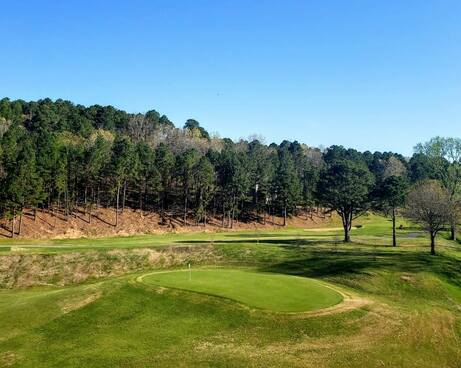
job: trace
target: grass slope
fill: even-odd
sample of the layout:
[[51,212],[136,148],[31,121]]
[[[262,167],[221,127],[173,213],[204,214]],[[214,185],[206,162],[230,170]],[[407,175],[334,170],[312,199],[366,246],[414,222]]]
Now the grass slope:
[[193,291],[231,299],[253,307],[280,312],[305,312],[332,306],[342,301],[342,296],[337,292],[316,280],[277,274],[260,273],[247,270],[227,269],[218,268],[214,269],[194,269],[192,273],[181,271],[164,272],[151,274],[141,278],[144,283]]
[[[370,216],[361,220],[363,227],[353,231],[353,244],[345,245],[338,241],[339,231],[314,232],[295,229],[266,233],[245,232],[216,235],[212,243],[223,255],[223,260],[230,265],[251,264],[257,271],[321,279],[370,300],[374,303],[355,310],[318,317],[264,312],[245,308],[231,300],[175,289],[167,289],[134,281],[142,274],[105,279],[92,283],[65,287],[47,286],[22,290],[0,290],[0,367],[288,367],[347,368],[360,367],[459,368],[461,360],[461,250],[459,245],[442,237],[438,241],[438,256],[430,256],[427,238],[416,229],[399,230],[399,247],[392,249],[390,223],[385,219]],[[210,242],[209,234],[170,237],[174,244]],[[91,247],[91,240],[87,240],[85,246]]]

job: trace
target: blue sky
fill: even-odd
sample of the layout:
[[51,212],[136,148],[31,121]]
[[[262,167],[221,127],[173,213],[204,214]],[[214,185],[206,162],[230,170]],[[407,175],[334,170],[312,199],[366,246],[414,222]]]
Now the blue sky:
[[235,139],[256,133],[265,136],[267,142],[295,139],[313,146],[339,144],[364,150],[390,150],[410,154],[414,145],[435,135],[461,136],[461,6],[460,0],[312,1],[177,1],[173,0],[89,1],[5,1],[0,1],[0,95],[16,99],[62,98],[83,104],[111,104],[131,112],[142,112],[154,108],[167,115],[180,127],[190,117],[197,119],[210,131]]

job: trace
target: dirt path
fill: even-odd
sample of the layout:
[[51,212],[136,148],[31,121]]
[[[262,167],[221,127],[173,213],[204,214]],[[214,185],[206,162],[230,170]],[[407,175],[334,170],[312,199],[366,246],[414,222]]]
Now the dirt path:
[[346,293],[340,289],[326,285],[325,286],[330,288],[341,294],[343,298],[342,302],[334,306],[318,310],[301,313],[303,317],[314,317],[323,316],[341,313],[350,311],[364,307],[373,303],[372,301],[352,294]]

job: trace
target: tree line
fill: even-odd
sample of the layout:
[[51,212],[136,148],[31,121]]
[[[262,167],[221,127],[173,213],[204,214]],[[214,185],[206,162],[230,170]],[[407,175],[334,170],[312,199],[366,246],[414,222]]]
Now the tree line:
[[[311,213],[317,208],[337,212],[342,219],[346,242],[350,241],[351,222],[366,211],[374,210],[389,214],[393,220],[393,241],[396,246],[395,221],[397,211],[404,207],[408,196],[420,195],[426,191],[437,193],[450,216],[442,219],[443,226],[450,225],[452,237],[456,238],[456,211],[461,179],[461,144],[458,139],[436,138],[415,148],[415,154],[410,158],[391,152],[363,152],[338,146],[321,149],[290,141],[267,145],[259,138],[235,141],[210,134],[194,119],[187,120],[182,128],[176,128],[168,118],[154,110],[141,114],[131,114],[113,107],[95,105],[87,107],[62,100],[14,101],[5,98],[0,101],[0,210],[2,216],[11,219],[11,235],[21,234],[23,209],[39,209],[62,214],[67,218],[77,211],[82,211],[91,223],[95,207],[109,207],[115,210],[115,226],[126,207],[159,213],[163,223],[177,217],[186,225],[204,225],[211,216],[220,218],[222,228],[233,228],[235,220],[266,222],[273,215],[283,216],[285,226],[288,217],[300,211]],[[406,205],[405,213],[415,221],[424,222],[417,210]],[[413,198],[412,203],[423,204]],[[431,235],[440,231],[433,228]]]

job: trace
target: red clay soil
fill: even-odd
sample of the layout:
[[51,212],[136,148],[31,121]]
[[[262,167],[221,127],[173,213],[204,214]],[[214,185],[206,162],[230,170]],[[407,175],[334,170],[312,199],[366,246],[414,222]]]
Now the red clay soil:
[[[189,232],[208,231],[258,229],[281,229],[284,219],[280,217],[267,218],[265,225],[262,221],[246,222],[234,221],[234,229],[222,228],[221,218],[209,218],[206,227],[201,223],[198,227],[192,217],[188,221],[188,226],[184,226],[181,218],[168,218],[163,222],[158,213],[150,212],[142,212],[138,210],[126,209],[119,215],[118,226],[115,228],[115,210],[110,208],[101,208],[94,211],[90,224],[89,215],[82,211],[66,217],[61,213],[54,214],[39,210],[34,221],[33,210],[26,210],[23,217],[20,236],[16,234],[14,237],[43,239],[58,238],[99,237],[122,235],[147,234],[160,234],[168,232]],[[301,214],[288,219],[288,225],[303,228],[309,228],[325,225],[331,221],[330,217],[322,215],[312,215]],[[2,219],[0,223],[0,238],[11,238],[12,219]],[[17,232],[19,227],[19,217],[17,217],[15,227]]]

